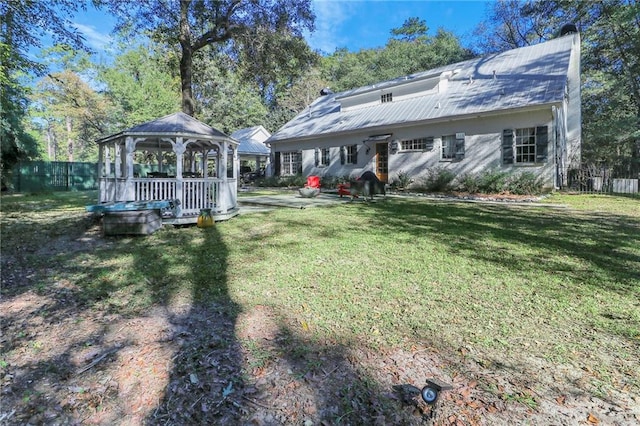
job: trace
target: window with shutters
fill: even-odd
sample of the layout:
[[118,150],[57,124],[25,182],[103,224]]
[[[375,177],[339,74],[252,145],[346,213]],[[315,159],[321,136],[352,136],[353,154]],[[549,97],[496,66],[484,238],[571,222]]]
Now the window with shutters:
[[401,151],[429,151],[433,149],[434,139],[433,137],[424,138],[420,138],[403,140],[400,141],[400,147]]
[[341,158],[341,164],[357,164],[357,151],[358,145],[354,144],[354,145],[341,146],[340,156]]
[[460,161],[464,158],[465,152],[465,133],[457,133],[452,135],[446,135],[442,136],[441,160],[448,161]]
[[516,129],[515,134],[515,163],[535,163],[536,155],[536,128],[523,128],[521,129]]
[[451,160],[455,159],[455,144],[456,140],[455,135],[446,135],[442,137],[442,144],[441,159],[446,160]]
[[302,157],[300,152],[296,151],[292,151],[288,152],[281,152],[281,176],[290,176],[300,174],[302,170]]
[[513,129],[507,129],[503,130],[502,150],[503,164],[529,164],[542,163],[547,161],[548,142],[547,126],[539,126],[533,127]]
[[316,148],[315,151],[315,166],[318,167],[325,167],[329,165],[330,163],[330,149],[328,148]]

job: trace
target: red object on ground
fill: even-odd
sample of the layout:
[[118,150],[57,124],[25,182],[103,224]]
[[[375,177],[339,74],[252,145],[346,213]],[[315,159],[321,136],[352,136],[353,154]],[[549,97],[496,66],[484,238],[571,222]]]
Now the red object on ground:
[[320,188],[320,177],[318,176],[308,176],[307,178],[307,182],[305,186],[307,188]]
[[[352,196],[350,189],[350,185],[348,183],[346,184],[338,184],[338,193],[341,198],[343,195]],[[355,198],[359,197],[357,195],[353,195],[354,199]]]

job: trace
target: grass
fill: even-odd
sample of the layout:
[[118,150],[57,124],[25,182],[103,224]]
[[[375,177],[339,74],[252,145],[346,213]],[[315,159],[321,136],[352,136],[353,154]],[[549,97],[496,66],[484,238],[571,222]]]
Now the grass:
[[150,307],[179,301],[205,303],[218,301],[234,312],[258,305],[270,306],[292,330],[306,339],[377,347],[425,344],[451,354],[472,349],[473,356],[486,365],[500,363],[534,371],[540,363],[577,366],[594,372],[594,387],[612,387],[623,383],[639,391],[640,375],[636,368],[640,358],[640,201],[632,197],[553,195],[544,203],[565,204],[570,208],[525,207],[460,203],[417,199],[390,199],[373,203],[349,203],[330,208],[286,209],[237,217],[210,230],[166,227],[148,238],[113,238],[93,251],[70,250],[58,252],[50,260],[40,252],[43,240],[67,238],[86,229],[88,220],[83,207],[95,198],[93,192],[2,197],[2,254],[9,253],[20,263],[38,266],[38,283],[68,283],[82,294],[85,305],[136,316]]

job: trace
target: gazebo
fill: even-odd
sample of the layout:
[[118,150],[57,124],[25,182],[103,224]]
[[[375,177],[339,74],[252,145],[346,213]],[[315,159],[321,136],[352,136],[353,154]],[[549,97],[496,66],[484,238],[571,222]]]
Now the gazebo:
[[195,223],[202,209],[210,209],[215,220],[225,220],[238,214],[237,201],[237,181],[239,166],[237,148],[239,144],[236,140],[182,112],[178,112],[131,128],[98,140],[99,150],[99,203],[106,204],[170,200],[179,206],[171,212],[165,210],[162,215],[162,223],[177,224]]

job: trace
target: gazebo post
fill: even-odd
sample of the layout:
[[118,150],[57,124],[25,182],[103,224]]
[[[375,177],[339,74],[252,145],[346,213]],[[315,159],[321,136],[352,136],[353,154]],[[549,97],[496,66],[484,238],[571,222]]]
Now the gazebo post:
[[173,151],[176,155],[176,199],[183,201],[183,175],[183,156],[186,149],[182,137],[177,137],[174,145],[173,143]]
[[[151,200],[173,198],[180,200],[179,208],[162,218],[163,222],[176,224],[195,223],[200,209],[212,207],[211,203],[216,203],[214,217],[218,220],[225,220],[238,214],[236,192],[238,188],[230,186],[237,174],[238,164],[235,148],[238,144],[236,140],[213,128],[183,113],[175,113],[98,140],[100,147],[98,168],[100,183],[100,202],[140,202],[142,207]],[[157,160],[158,171],[165,174],[165,167],[163,161],[167,154],[175,153],[175,175],[165,179],[162,175],[134,176],[136,154],[138,150],[150,152]],[[192,172],[201,171],[203,176],[184,177],[188,170]],[[233,177],[227,177],[228,168],[233,168]],[[215,173],[210,172],[211,162],[215,162]],[[197,158],[201,152],[202,158]]]
[[125,197],[124,197],[126,201],[134,201],[136,198],[135,194],[135,190],[133,180],[134,161],[135,143],[132,136],[128,136],[125,140],[125,156],[126,170],[125,179],[126,177],[125,186]]

